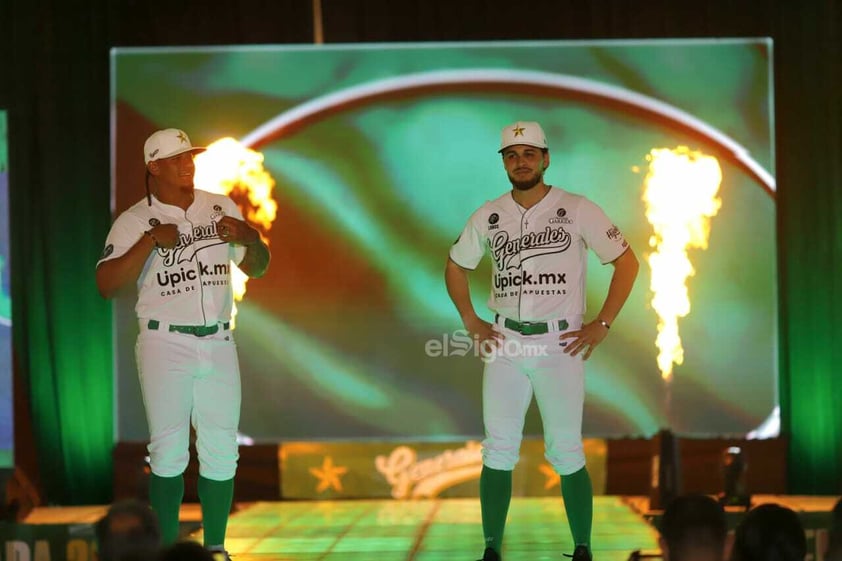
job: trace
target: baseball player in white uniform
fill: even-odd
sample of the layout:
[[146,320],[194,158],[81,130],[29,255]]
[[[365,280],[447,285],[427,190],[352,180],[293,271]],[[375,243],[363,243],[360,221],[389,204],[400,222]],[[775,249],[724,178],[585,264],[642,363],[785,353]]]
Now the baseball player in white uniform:
[[144,143],[144,156],[147,168],[147,197],[120,214],[112,225],[96,271],[97,286],[106,299],[134,281],[139,292],[136,307],[140,330],[135,349],[140,383],[150,432],[149,454],[151,459],[150,502],[159,519],[164,544],[178,539],[179,510],[184,490],[183,473],[188,463],[190,424],[194,425],[200,470],[198,489],[203,518],[204,544],[209,548],[224,552],[224,539],[233,496],[234,479],[238,458],[237,433],[240,413],[241,389],[237,351],[230,325],[233,300],[230,268],[232,260],[249,277],[263,276],[271,257],[257,230],[245,222],[236,204],[229,197],[194,189],[194,154],[204,148],[193,147],[184,131],[171,128],[154,132]]
[[[537,122],[518,122],[504,128],[499,152],[513,189],[477,209],[450,250],[445,275],[447,288],[466,328],[486,351],[483,384],[483,412],[485,431],[480,496],[485,544],[483,561],[499,561],[512,486],[512,471],[518,461],[525,415],[534,394],[544,426],[545,457],[561,477],[562,495],[574,543],[573,561],[591,561],[592,485],[585,464],[581,431],[584,396],[584,362],[603,340],[632,289],[640,265],[620,231],[597,205],[586,198],[545,184],[542,178],[551,160],[544,132]],[[584,322],[587,249],[592,249],[604,264],[610,263],[615,269],[606,299],[594,319]],[[492,282],[488,306],[494,314],[492,323],[479,318],[471,303],[468,275],[488,252],[492,259]]]

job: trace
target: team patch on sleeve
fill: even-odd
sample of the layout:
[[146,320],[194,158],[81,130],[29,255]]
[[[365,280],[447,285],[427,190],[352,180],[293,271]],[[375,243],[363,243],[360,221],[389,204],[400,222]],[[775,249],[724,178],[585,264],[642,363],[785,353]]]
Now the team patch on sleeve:
[[620,232],[619,228],[613,225],[606,233],[607,237],[612,240],[615,241],[619,240],[622,236],[621,232]]

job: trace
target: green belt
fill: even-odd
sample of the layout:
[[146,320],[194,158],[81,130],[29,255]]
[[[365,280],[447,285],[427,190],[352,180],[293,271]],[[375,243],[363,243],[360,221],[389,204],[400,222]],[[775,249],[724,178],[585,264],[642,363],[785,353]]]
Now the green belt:
[[[220,328],[219,324],[209,326],[195,325],[177,325],[169,324],[167,329],[171,332],[175,332],[193,335],[197,337],[202,337],[214,334],[218,332]],[[160,322],[157,320],[149,320],[147,326],[149,330],[158,330],[160,326]],[[231,327],[229,321],[222,324],[222,330],[227,330]]]
[[[526,321],[522,322],[507,318],[503,318],[504,320],[503,325],[507,328],[515,331],[523,335],[534,335],[545,334],[551,331],[555,331],[556,325],[558,331],[565,331],[568,327],[568,322],[564,319],[547,322],[530,322]],[[498,313],[495,320],[499,320],[500,317]]]

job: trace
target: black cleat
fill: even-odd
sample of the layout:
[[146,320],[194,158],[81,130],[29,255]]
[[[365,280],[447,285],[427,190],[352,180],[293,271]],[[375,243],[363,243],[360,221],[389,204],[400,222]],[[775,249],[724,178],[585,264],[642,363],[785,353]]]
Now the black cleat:
[[572,558],[572,561],[592,561],[592,557],[587,545],[582,544],[576,545],[576,546],[572,555],[568,554],[564,554],[565,558],[566,557]]
[[482,559],[477,561],[501,561],[500,555],[492,548],[489,547],[485,549]]

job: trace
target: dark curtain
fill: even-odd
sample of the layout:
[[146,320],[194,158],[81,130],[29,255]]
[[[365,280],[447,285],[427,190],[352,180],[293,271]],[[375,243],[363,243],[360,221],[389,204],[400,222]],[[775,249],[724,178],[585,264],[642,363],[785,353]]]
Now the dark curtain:
[[[50,502],[66,504],[103,503],[111,497],[112,403],[111,306],[97,295],[92,273],[110,222],[109,49],[115,46],[281,44],[313,42],[313,0],[233,0],[225,3],[101,0],[82,2],[0,0],[0,107],[9,111],[14,347],[17,365],[14,379],[30,402],[32,437],[16,442],[17,456],[35,458],[42,491]],[[842,376],[837,365],[842,364],[842,183],[839,104],[842,99],[842,7],[834,0],[678,3],[666,0],[515,1],[487,0],[321,0],[325,41],[331,43],[402,41],[526,40],[768,36],[774,38],[780,321],[780,396],[783,434],[789,439],[789,492],[803,494],[842,494]]]

